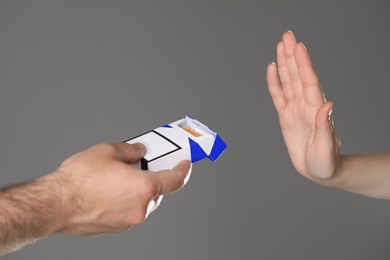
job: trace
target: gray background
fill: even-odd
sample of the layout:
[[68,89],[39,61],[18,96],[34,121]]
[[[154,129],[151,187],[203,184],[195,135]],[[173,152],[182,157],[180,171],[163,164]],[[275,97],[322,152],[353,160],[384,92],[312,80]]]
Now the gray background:
[[276,114],[266,88],[265,65],[275,60],[275,46],[284,31],[293,30],[299,40],[307,44],[327,97],[335,103],[334,116],[337,128],[342,140],[344,153],[387,151],[390,145],[389,103],[390,89],[388,79],[390,66],[389,1],[48,1],[10,1],[0,0],[0,145],[1,185],[32,179],[52,171],[68,156],[99,142],[121,141],[189,114],[217,130],[230,146],[216,164],[205,160],[195,164],[191,180],[181,192],[166,197],[161,206],[145,223],[125,233],[82,238],[60,234],[49,237],[8,256],[3,259],[316,259],[390,259],[390,203],[319,186],[299,176],[292,167],[281,136]]

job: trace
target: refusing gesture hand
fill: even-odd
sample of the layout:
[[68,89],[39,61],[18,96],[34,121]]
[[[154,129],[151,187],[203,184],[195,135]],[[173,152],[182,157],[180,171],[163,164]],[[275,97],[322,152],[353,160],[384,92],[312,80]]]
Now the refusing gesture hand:
[[341,156],[339,154],[340,142],[334,130],[330,116],[333,106],[332,102],[326,102],[317,76],[311,63],[306,47],[301,43],[297,43],[293,33],[289,31],[283,34],[282,41],[277,44],[277,66],[274,62],[267,67],[267,77],[268,87],[278,114],[282,133],[291,159],[294,166],[299,173],[308,178],[315,181],[323,181],[323,179],[330,179],[335,176],[338,168]]

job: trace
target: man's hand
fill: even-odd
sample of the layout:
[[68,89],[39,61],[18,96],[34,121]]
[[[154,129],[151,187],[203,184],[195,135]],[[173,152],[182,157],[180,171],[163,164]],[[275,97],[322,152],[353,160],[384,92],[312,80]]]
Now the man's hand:
[[308,178],[317,181],[330,180],[336,173],[340,163],[340,157],[339,152],[340,146],[340,142],[334,130],[330,116],[333,104],[325,101],[318,78],[311,63],[306,47],[301,43],[297,43],[295,38],[292,32],[287,32],[282,36],[282,41],[277,44],[277,68],[275,63],[269,65],[267,69],[267,77],[268,87],[278,114],[282,132],[291,159],[294,166],[299,173]]
[[136,224],[140,224],[159,204],[163,195],[176,191],[182,188],[188,178],[191,164],[187,161],[180,163],[175,169],[156,172],[149,172],[133,168],[129,164],[138,162],[145,155],[145,147],[139,144],[116,143],[118,144],[101,144],[79,153],[65,160],[54,175],[58,175],[65,180],[65,193],[70,204],[66,207],[70,209],[69,218],[64,221],[63,232],[79,235],[86,235],[111,232],[119,232],[124,231]]
[[30,183],[13,186],[0,190],[0,256],[17,249],[42,237],[59,232],[64,232],[77,235],[90,235],[102,233],[125,231],[131,227],[144,221],[148,215],[159,205],[163,195],[179,190],[185,184],[189,177],[191,166],[190,161],[182,161],[175,169],[156,172],[149,172],[133,168],[130,164],[138,162],[145,153],[144,145],[138,144],[115,143],[117,144],[100,144],[72,156],[63,162],[57,170]]

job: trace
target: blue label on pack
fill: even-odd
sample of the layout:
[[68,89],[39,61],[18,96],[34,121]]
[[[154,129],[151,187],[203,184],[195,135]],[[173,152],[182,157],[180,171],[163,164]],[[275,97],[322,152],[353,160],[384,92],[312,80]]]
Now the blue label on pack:
[[197,143],[190,138],[187,139],[189,139],[191,155],[191,162],[193,163],[198,161],[206,157],[207,157],[207,155],[198,143]]

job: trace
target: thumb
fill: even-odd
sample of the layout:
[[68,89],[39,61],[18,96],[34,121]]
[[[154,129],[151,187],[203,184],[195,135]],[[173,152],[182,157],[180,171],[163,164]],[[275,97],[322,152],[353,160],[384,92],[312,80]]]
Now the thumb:
[[127,143],[113,143],[112,146],[116,149],[115,158],[126,163],[135,163],[137,162],[145,155],[146,149],[144,145],[140,143],[131,144]]
[[157,184],[159,188],[158,195],[165,195],[176,191],[181,189],[185,184],[189,177],[191,171],[192,165],[190,161],[181,161],[176,167],[171,170],[165,170],[157,172],[151,172],[150,177],[154,179]]
[[319,138],[322,139],[327,138],[332,136],[332,127],[330,118],[333,108],[333,103],[331,102],[325,102],[319,109],[316,114],[315,123],[315,138]]
[[[332,122],[330,116],[332,112],[333,106],[333,102],[326,102],[321,106],[317,112],[315,120],[314,144],[314,147],[317,154],[323,158],[331,158],[335,151],[334,148],[334,144],[333,127]],[[330,178],[329,173],[323,173],[327,176],[316,176],[322,178]]]

